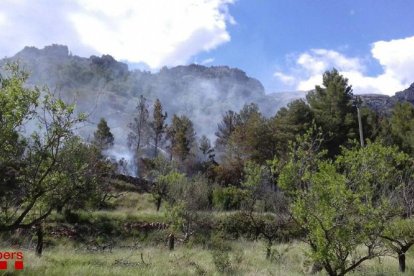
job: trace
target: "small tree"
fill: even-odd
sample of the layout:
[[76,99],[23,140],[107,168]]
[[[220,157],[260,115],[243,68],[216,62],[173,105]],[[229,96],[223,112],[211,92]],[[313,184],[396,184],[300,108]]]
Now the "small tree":
[[153,134],[154,148],[154,156],[157,157],[158,153],[158,149],[164,133],[165,133],[167,128],[167,123],[166,125],[165,121],[167,117],[167,112],[163,113],[163,110],[162,105],[159,99],[155,99],[157,100],[154,102],[153,111],[153,116],[152,120],[150,124]]
[[183,162],[190,154],[191,149],[195,140],[195,133],[192,121],[188,117],[184,115],[180,116],[174,115],[172,121],[172,123],[168,131],[168,137],[170,140],[171,145],[170,148],[172,156],[177,157],[179,161]]
[[141,149],[146,142],[149,132],[148,133],[149,126],[148,117],[149,119],[149,114],[146,99],[142,94],[139,99],[138,104],[136,108],[136,115],[133,120],[134,121],[128,125],[131,131],[128,136],[128,145],[133,151],[136,159],[140,153]]
[[152,161],[152,168],[149,173],[149,178],[154,183],[151,190],[151,193],[156,206],[156,210],[159,211],[162,203],[164,201],[168,198],[170,190],[170,184],[174,179],[176,171],[175,164],[167,161],[164,157],[159,156]]
[[106,120],[103,118],[101,118],[100,121],[97,126],[97,130],[95,131],[94,136],[93,144],[101,151],[106,150],[113,146],[114,142],[114,137],[110,130],[109,126],[107,124]]
[[[14,65],[10,69],[10,76],[1,79],[0,96],[1,113],[0,118],[0,165],[6,168],[5,179],[0,180],[0,186],[6,185],[6,189],[1,188],[0,197],[0,231],[11,231],[23,228],[30,228],[35,225],[40,225],[57,206],[58,199],[66,202],[76,196],[77,186],[65,187],[65,182],[61,181],[65,173],[60,170],[60,164],[66,162],[63,157],[62,151],[67,141],[73,136],[72,128],[86,119],[83,115],[76,116],[74,106],[66,104],[61,100],[52,96],[46,88],[44,92],[45,96],[41,100],[38,88],[34,90],[23,87],[28,75],[20,72],[18,66]],[[26,119],[30,119],[38,126],[37,130],[24,136],[19,132],[27,123]]]
[[215,154],[214,153],[214,148],[212,148],[210,141],[204,134],[200,139],[199,144],[199,149],[201,152],[203,156],[204,161],[214,161]]
[[[310,255],[314,262],[322,265],[328,274],[332,276],[348,274],[363,262],[382,255],[380,236],[384,228],[386,218],[382,215],[383,209],[374,208],[374,204],[365,190],[354,191],[347,187],[347,181],[345,177],[337,172],[335,167],[327,161],[319,164],[318,172],[306,176],[310,188],[304,192],[300,192],[292,204],[292,213],[295,220],[303,229],[306,234],[306,240],[312,249]],[[358,249],[361,246],[366,246],[366,251],[362,255]]]
[[409,249],[414,245],[414,221],[411,217],[410,219],[396,218],[390,222],[381,237],[384,238],[388,247],[397,254],[399,265],[399,270],[404,273],[406,269],[406,254]]
[[[310,245],[311,251],[310,256],[316,265],[324,268],[329,275],[345,275],[367,260],[383,254],[381,235],[391,214],[391,201],[385,191],[389,191],[387,182],[391,179],[389,173],[394,170],[394,166],[386,167],[394,162],[399,162],[401,157],[398,153],[391,158],[388,157],[392,150],[369,145],[366,147],[347,150],[338,159],[336,163],[322,160],[323,156],[318,150],[321,140],[313,135],[312,130],[299,139],[300,143],[293,145],[290,159],[283,168],[279,176],[278,183],[290,198],[292,217],[305,233],[305,241]],[[366,253],[361,255],[357,249],[361,246],[366,246]],[[384,162],[380,157],[384,155]]]

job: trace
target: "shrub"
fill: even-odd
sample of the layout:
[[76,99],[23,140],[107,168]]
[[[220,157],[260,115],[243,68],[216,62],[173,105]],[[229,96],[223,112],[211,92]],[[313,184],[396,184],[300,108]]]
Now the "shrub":
[[215,207],[221,210],[237,210],[241,208],[243,202],[247,199],[249,194],[247,190],[240,189],[233,186],[227,187],[216,187],[213,191],[213,203]]

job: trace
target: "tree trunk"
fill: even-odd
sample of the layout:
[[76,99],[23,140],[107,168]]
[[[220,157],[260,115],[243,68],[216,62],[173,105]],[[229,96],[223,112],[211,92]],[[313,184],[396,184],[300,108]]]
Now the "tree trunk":
[[311,269],[309,274],[313,274],[312,275],[317,273],[321,271],[323,268],[323,267],[320,263],[316,262],[315,261],[312,265]]
[[154,157],[156,158],[158,154],[158,134],[156,134],[154,143],[155,149],[154,153]]
[[161,205],[162,199],[161,198],[157,198],[156,203],[156,207],[157,213],[159,210]]
[[271,251],[272,243],[269,239],[266,249],[266,259],[270,259],[271,255]]
[[170,234],[168,238],[170,239],[168,240],[169,246],[169,250],[174,250],[175,244],[175,239],[174,234]]
[[43,225],[39,224],[37,225],[36,226],[37,243],[36,248],[36,255],[39,257],[41,257],[43,249],[43,231],[42,226]]
[[404,273],[406,268],[406,263],[405,252],[398,254],[399,268],[400,272]]

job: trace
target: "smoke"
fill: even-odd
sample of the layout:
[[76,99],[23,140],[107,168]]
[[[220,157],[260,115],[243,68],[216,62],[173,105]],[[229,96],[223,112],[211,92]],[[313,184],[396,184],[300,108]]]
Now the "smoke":
[[119,144],[115,144],[114,146],[107,150],[102,153],[109,158],[111,160],[116,162],[118,166],[118,173],[119,173],[136,177],[138,173],[138,169],[134,155],[127,147]]
[[[173,114],[185,115],[191,119],[198,137],[205,135],[214,143],[217,125],[221,120],[224,113],[229,110],[238,111],[246,104],[253,102],[257,103],[265,116],[274,116],[279,108],[285,105],[292,99],[292,94],[277,94],[267,95],[262,85],[258,80],[248,77],[243,71],[225,66],[207,67],[199,65],[192,65],[161,69],[159,73],[153,73],[139,70],[129,71],[126,65],[115,60],[109,56],[85,58],[70,55],[67,46],[52,45],[40,50],[32,47],[26,48],[11,59],[19,59],[31,73],[29,85],[48,85],[53,92],[68,102],[75,102],[78,111],[88,114],[88,124],[78,130],[79,134],[87,139],[93,135],[100,118],[105,118],[115,138],[115,146],[105,154],[117,161],[122,160],[128,164],[124,167],[128,174],[136,176],[138,170],[134,156],[127,147],[127,138],[130,131],[128,126],[136,115],[136,106],[141,94],[147,98],[151,118],[152,112],[152,106],[157,97],[161,101],[163,108],[168,114],[167,122],[170,123]],[[151,145],[146,149],[147,155],[153,153],[154,149]],[[300,93],[293,97],[301,97]],[[6,61],[2,60],[0,65]]]

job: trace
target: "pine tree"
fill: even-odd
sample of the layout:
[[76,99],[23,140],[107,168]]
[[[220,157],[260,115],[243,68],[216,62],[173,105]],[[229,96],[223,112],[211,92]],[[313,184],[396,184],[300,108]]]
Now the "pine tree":
[[170,144],[170,149],[172,156],[176,156],[180,161],[184,161],[188,156],[195,140],[195,133],[192,121],[188,117],[184,115],[180,116],[174,115],[172,120],[172,124],[168,130],[168,137],[170,141],[171,145]]
[[218,124],[218,129],[215,134],[217,136],[216,143],[216,147],[221,149],[225,148],[231,135],[239,124],[240,122],[240,116],[235,112],[231,110],[228,110],[223,116],[222,122]]
[[140,150],[148,136],[149,124],[148,120],[149,116],[149,112],[147,106],[147,101],[145,97],[141,95],[138,104],[136,108],[136,117],[132,120],[134,121],[128,125],[131,131],[128,136],[128,144],[131,149],[135,151],[135,155],[137,156]]
[[153,107],[153,119],[150,125],[153,133],[154,147],[154,156],[157,157],[158,153],[158,148],[165,132],[167,127],[167,125],[165,121],[167,117],[167,112],[163,113],[163,110],[162,105],[159,99],[156,99],[156,100]]
[[199,148],[205,160],[214,161],[215,153],[214,155],[214,150],[211,145],[210,141],[204,134],[200,139],[199,144]]
[[356,110],[353,104],[352,86],[348,85],[348,80],[338,73],[337,69],[332,69],[334,70],[325,72],[323,76],[323,86],[316,86],[314,90],[307,95],[307,100],[315,119],[316,124],[321,127],[325,134],[324,138],[326,142],[325,144],[331,156],[338,154],[340,146],[344,144],[349,138],[357,138],[358,128],[356,113]]
[[97,129],[94,134],[94,139],[93,144],[95,144],[101,151],[104,150],[108,149],[113,146],[114,142],[114,137],[112,133],[111,132],[106,120],[103,118],[101,118],[100,121],[97,126]]

